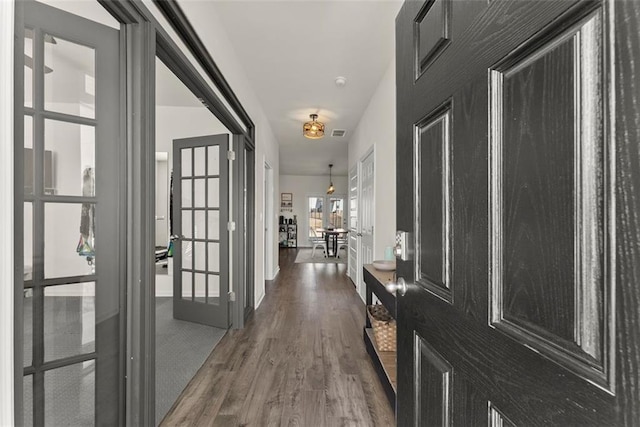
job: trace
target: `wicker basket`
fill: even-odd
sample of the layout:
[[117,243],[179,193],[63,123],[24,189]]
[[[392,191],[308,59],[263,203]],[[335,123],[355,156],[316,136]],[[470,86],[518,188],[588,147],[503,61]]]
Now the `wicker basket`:
[[396,322],[385,307],[379,304],[367,306],[367,313],[371,323],[376,344],[377,349],[380,351],[396,351],[396,345],[397,341],[396,332]]

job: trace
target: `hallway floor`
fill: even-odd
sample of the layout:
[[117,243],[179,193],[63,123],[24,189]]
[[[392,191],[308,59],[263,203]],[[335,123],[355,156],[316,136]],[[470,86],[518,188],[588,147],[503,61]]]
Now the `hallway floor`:
[[297,250],[280,250],[280,272],[275,281],[267,283],[265,299],[244,330],[228,332],[192,380],[161,425],[224,426],[252,425],[267,426],[394,426],[394,415],[364,347],[362,329],[365,319],[364,306],[346,273],[345,264],[294,264]]

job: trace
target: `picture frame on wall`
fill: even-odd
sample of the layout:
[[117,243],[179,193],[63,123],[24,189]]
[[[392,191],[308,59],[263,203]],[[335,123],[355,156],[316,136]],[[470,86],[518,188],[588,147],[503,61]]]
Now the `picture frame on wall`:
[[293,197],[292,193],[281,193],[281,202],[292,202]]
[[281,206],[280,204],[281,211],[286,211],[291,212],[293,209],[293,194],[291,193],[281,193]]

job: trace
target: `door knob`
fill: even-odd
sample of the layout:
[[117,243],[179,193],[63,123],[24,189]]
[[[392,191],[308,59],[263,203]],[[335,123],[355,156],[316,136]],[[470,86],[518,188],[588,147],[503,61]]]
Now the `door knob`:
[[170,240],[173,241],[179,240],[185,237],[183,235],[179,235],[175,234],[170,236]]
[[404,296],[407,292],[408,286],[404,278],[400,277],[399,277],[395,283],[394,282],[390,282],[385,285],[387,292],[392,293],[396,293],[400,295],[400,296]]

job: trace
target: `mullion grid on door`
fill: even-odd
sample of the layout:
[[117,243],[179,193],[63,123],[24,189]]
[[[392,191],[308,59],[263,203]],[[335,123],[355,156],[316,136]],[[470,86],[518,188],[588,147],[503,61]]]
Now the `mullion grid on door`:
[[96,204],[95,194],[91,198],[83,197],[46,195],[44,182],[45,120],[49,118],[65,123],[85,124],[95,126],[95,119],[84,119],[70,115],[53,113],[45,111],[44,70],[44,31],[39,28],[33,28],[33,88],[33,108],[25,108],[25,115],[32,117],[33,183],[32,194],[24,196],[25,201],[32,202],[32,274],[29,286],[32,290],[32,365],[23,369],[25,377],[32,376],[33,426],[45,426],[45,373],[98,358],[95,348],[93,352],[75,354],[45,361],[45,343],[44,338],[45,314],[45,288],[89,281],[97,282],[95,274],[81,276],[45,278],[45,205],[50,204],[69,204],[74,205],[82,202]]

